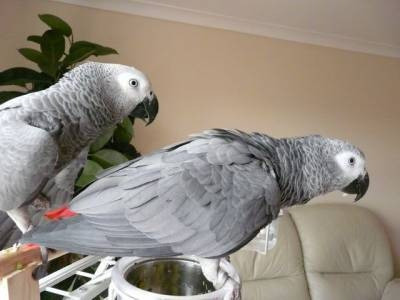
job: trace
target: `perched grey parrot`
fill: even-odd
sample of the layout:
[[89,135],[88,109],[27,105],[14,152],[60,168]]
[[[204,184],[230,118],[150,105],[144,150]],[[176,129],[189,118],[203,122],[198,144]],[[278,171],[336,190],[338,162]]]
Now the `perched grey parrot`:
[[58,206],[72,198],[76,177],[85,163],[89,145],[107,129],[131,114],[136,114],[137,110],[146,110],[148,122],[152,121],[157,113],[158,103],[148,78],[140,71],[132,67],[122,65],[89,62],[81,65],[68,72],[57,83],[45,90],[21,96],[0,105],[0,151],[2,155],[0,163],[0,245],[4,246],[16,236],[15,229],[5,213],[12,218],[21,231],[25,232],[31,227],[33,219],[42,215],[36,213],[46,206]]
[[68,206],[58,211],[60,219],[37,227],[24,235],[22,242],[33,242],[48,247],[78,253],[105,256],[156,256],[194,255],[205,258],[216,258],[226,256],[244,246],[265,226],[277,217],[280,209],[297,204],[304,204],[314,197],[336,190],[357,194],[355,199],[359,200],[368,190],[369,180],[365,165],[365,157],[361,150],[346,142],[315,135],[305,137],[276,139],[260,133],[247,134],[241,131],[214,129],[192,137],[185,141],[110,169],[74,199]]

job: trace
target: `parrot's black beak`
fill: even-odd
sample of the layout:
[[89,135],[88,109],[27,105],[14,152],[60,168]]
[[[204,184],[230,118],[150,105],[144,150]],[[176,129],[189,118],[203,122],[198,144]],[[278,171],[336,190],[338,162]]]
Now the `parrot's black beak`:
[[129,116],[133,118],[137,118],[141,119],[146,122],[146,126],[152,123],[156,117],[158,113],[158,107],[159,109],[158,100],[156,94],[153,93],[151,94],[152,98],[147,97],[138,105],[136,107],[130,114]]
[[366,193],[368,189],[369,185],[369,177],[368,173],[364,173],[366,174],[360,176],[343,189],[341,190],[345,193],[350,194],[355,194],[357,195],[354,201],[357,201],[361,199]]

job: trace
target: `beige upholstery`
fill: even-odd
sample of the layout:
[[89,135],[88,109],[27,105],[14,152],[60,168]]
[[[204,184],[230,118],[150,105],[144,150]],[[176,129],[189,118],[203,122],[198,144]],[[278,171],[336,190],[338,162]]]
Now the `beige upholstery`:
[[[310,300],[308,293],[305,275],[303,265],[303,260],[300,242],[294,225],[292,219],[287,215],[283,215],[279,222],[279,232],[284,232],[285,234],[280,235],[276,246],[266,255],[260,255],[255,252],[247,251],[243,251],[238,255],[234,254],[231,258],[233,263],[237,268],[241,277],[244,282],[242,291],[243,299],[265,299],[263,296],[267,294],[273,299],[286,299],[285,296],[289,294],[292,299],[305,300]],[[290,290],[286,289],[290,285]]]
[[[291,208],[289,213],[281,217],[279,223],[277,245],[265,255],[247,251],[240,251],[232,256],[232,261],[241,275],[243,282],[243,300],[273,299],[298,300],[306,299],[319,300],[385,300],[400,299],[400,282],[390,282],[393,278],[393,264],[389,244],[382,227],[374,216],[366,209],[355,205],[333,204],[318,204]],[[397,293],[397,298],[390,297]],[[385,291],[385,298],[381,297]]]
[[400,296],[400,279],[395,279],[388,283],[388,285],[386,286],[382,300],[399,300]]

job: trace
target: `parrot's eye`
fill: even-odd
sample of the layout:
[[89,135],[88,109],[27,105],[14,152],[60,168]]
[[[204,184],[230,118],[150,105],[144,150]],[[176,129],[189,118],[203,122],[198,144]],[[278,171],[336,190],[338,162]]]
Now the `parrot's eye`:
[[133,79],[132,78],[129,82],[129,83],[132,87],[136,87],[140,84],[139,83],[137,80]]
[[349,163],[352,167],[355,163],[355,158],[354,157],[350,157],[349,159]]

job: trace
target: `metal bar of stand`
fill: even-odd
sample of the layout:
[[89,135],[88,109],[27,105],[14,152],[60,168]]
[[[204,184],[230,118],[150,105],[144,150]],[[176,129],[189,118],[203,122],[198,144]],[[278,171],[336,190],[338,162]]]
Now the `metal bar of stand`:
[[75,262],[53,273],[52,273],[45,277],[39,280],[39,286],[40,292],[45,291],[47,287],[51,287],[68,278],[73,275],[75,275],[77,271],[80,271],[89,267],[98,262],[102,258],[100,257],[92,256],[88,256]]

